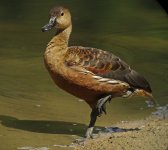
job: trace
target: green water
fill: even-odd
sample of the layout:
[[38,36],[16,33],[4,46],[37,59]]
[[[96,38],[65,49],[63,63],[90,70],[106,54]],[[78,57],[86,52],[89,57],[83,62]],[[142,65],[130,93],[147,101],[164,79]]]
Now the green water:
[[[11,150],[18,148],[16,147],[31,146],[36,147],[45,146],[51,149],[57,149],[53,144],[67,144],[77,137],[83,135],[89,121],[90,108],[83,102],[79,102],[78,99],[64,92],[55,86],[44,66],[43,61],[43,54],[47,43],[54,34],[54,30],[44,34],[40,30],[42,26],[48,22],[48,12],[51,7],[58,4],[67,6],[71,10],[73,22],[73,31],[69,45],[78,45],[95,47],[110,51],[119,56],[129,64],[136,70],[145,76],[152,86],[154,96],[157,98],[158,102],[162,105],[167,103],[168,95],[168,20],[167,16],[157,3],[151,0],[129,0],[126,2],[123,0],[113,1],[87,0],[83,1],[71,0],[35,0],[7,0],[0,2],[0,85],[0,149]],[[107,107],[108,115],[103,116],[98,120],[96,125],[101,127],[108,126],[122,120],[130,120],[144,118],[150,114],[153,109],[148,109],[144,102],[146,100],[142,98],[133,98],[129,99],[116,99]]]

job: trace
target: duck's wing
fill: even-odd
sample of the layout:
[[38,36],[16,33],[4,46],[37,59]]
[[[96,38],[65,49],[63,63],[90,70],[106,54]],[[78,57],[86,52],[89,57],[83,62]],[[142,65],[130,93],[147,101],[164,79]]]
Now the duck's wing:
[[66,65],[72,68],[87,74],[88,73],[94,74],[95,79],[97,75],[97,78],[101,77],[103,81],[103,78],[108,79],[116,80],[124,82],[128,84],[133,88],[142,89],[148,91],[146,92],[151,92],[151,89],[149,84],[144,77],[132,69],[131,69],[129,65],[128,65],[118,57],[109,52],[94,48],[85,47],[77,46],[71,46],[73,47],[69,47],[67,53],[65,61]]

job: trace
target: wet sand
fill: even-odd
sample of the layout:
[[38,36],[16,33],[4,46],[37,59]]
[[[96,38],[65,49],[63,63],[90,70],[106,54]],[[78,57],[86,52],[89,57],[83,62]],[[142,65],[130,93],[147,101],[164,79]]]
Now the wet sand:
[[78,144],[76,144],[76,146],[75,150],[168,150],[168,104],[167,106],[161,107],[154,113],[151,116],[144,120],[134,121],[122,122],[118,124],[116,124],[111,127],[106,129],[107,130],[111,132],[109,132],[101,131],[98,136],[94,139],[86,140],[85,142]]

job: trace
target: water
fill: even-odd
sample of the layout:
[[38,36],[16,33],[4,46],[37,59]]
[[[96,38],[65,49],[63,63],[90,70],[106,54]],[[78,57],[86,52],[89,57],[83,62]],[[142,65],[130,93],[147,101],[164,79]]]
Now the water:
[[[73,32],[70,41],[70,45],[76,45],[89,46],[111,51],[115,54],[119,56],[129,64],[136,70],[144,75],[151,84],[154,95],[161,105],[167,104],[168,93],[168,53],[167,49],[168,45],[168,22],[166,14],[162,10],[157,3],[150,0],[146,1],[128,0],[126,4],[124,0],[114,1],[94,1],[61,0],[57,1],[53,0],[49,1],[41,0],[42,1],[24,0],[8,0],[0,2],[0,82],[0,121],[2,125],[0,127],[0,149],[13,149],[17,147],[28,146],[50,146],[51,149],[54,144],[63,144],[71,142],[76,137],[72,135],[83,136],[89,120],[90,109],[87,104],[68,94],[56,87],[50,78],[43,64],[43,54],[47,43],[54,34],[54,31],[46,33],[41,33],[41,27],[48,22],[48,13],[50,8],[55,5],[60,4],[66,6],[71,10],[73,22]],[[108,115],[104,115],[98,120],[96,125],[101,127],[110,125],[118,121],[125,120],[138,119],[143,118],[150,114],[153,109],[148,109],[144,102],[146,100],[142,98],[132,98],[130,99],[116,99],[107,106]]]

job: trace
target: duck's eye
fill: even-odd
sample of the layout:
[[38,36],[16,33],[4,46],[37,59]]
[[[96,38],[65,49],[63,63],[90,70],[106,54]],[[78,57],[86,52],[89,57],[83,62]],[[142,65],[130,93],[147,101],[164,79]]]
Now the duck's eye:
[[62,16],[65,14],[62,12],[61,15]]

